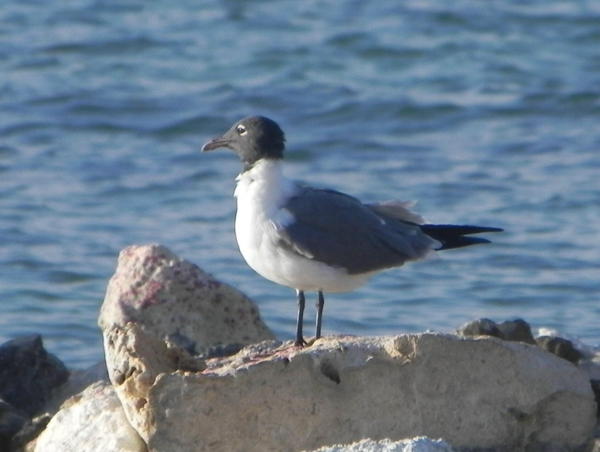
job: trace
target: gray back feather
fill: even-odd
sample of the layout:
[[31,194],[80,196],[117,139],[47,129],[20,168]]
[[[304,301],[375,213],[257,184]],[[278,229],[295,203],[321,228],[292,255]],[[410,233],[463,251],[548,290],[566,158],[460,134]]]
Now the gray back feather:
[[357,199],[336,191],[304,187],[282,207],[293,215],[294,221],[284,227],[278,229],[280,244],[308,258],[323,262],[329,265],[346,269],[351,274],[359,274],[402,265],[406,261],[424,257],[437,243],[422,232],[416,223],[399,219],[398,208],[389,212],[390,206],[363,204]]

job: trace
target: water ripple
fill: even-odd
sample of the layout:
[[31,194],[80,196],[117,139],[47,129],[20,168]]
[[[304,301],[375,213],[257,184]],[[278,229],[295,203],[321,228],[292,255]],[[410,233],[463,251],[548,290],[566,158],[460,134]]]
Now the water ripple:
[[323,8],[320,2],[252,2],[208,0],[201,8],[191,2],[88,1],[52,2],[7,0],[0,11],[2,81],[0,85],[0,262],[6,270],[0,286],[0,331],[3,338],[27,332],[43,332],[50,348],[75,367],[94,363],[103,353],[96,324],[97,309],[120,248],[132,243],[161,242],[257,299],[267,323],[281,336],[291,337],[295,313],[293,292],[258,278],[241,260],[233,235],[233,180],[241,165],[227,150],[201,155],[199,146],[243,115],[259,113],[276,118],[286,130],[290,175],[345,191],[370,199],[419,199],[418,210],[434,222],[478,222],[506,227],[490,246],[442,253],[441,258],[380,275],[358,292],[331,296],[324,332],[379,334],[435,328],[447,331],[477,315],[503,319],[517,316],[597,342],[597,270],[600,187],[598,183],[600,92],[599,8],[595,2],[506,1],[473,10],[471,2],[337,2]]

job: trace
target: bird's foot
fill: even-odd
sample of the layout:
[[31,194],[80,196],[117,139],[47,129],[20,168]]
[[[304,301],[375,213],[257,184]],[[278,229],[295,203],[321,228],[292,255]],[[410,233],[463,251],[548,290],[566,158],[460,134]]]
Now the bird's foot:
[[302,348],[308,345],[308,343],[301,337],[302,338],[297,338],[294,343],[294,346]]
[[310,338],[307,342],[303,337],[301,340],[301,341],[296,340],[294,343],[294,346],[303,348],[304,347],[308,347],[312,346],[319,338],[315,337],[311,339]]
[[311,339],[306,342],[306,346],[312,346],[316,341],[320,339],[320,337],[315,337]]

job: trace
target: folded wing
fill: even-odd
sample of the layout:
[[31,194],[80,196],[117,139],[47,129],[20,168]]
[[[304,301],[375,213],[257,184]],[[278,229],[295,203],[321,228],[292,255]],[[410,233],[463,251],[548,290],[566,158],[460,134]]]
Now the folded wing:
[[346,269],[351,274],[365,273],[402,265],[406,261],[422,258],[439,245],[437,241],[422,232],[421,228],[416,222],[406,221],[401,218],[410,218],[416,220],[420,218],[408,210],[407,206],[401,203],[365,205],[355,198],[336,191],[304,187],[281,208],[292,214],[285,216],[291,220],[285,224],[275,224],[279,243],[288,249],[307,258],[316,260],[332,266]]

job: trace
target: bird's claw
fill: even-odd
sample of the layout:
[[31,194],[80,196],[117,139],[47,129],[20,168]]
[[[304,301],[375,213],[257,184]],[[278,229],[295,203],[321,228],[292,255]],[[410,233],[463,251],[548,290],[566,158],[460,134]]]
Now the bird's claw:
[[303,339],[305,338],[299,338],[301,339],[296,339],[294,343],[294,346],[302,348],[309,344]]
[[303,338],[300,339],[302,340],[297,340],[294,342],[294,346],[302,348],[305,347],[309,347],[313,345],[319,338],[315,337],[307,341]]

